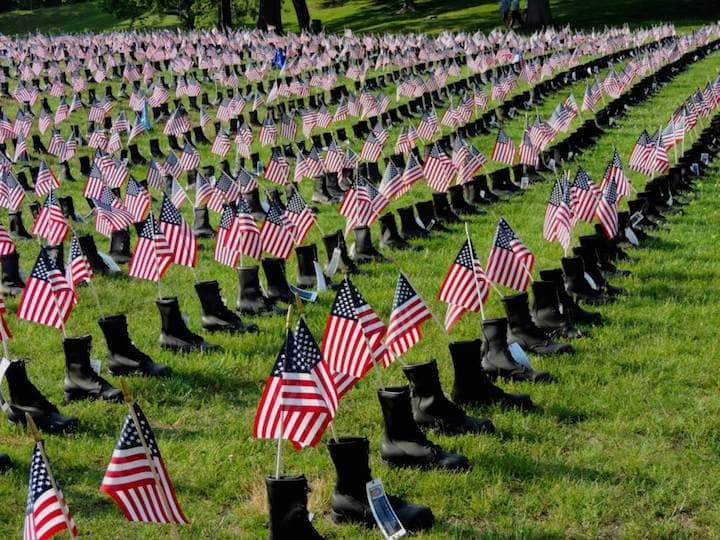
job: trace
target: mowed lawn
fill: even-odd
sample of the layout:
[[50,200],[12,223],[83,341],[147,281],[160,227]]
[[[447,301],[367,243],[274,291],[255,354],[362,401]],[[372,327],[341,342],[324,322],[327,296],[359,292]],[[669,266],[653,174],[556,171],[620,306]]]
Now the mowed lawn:
[[[631,251],[640,261],[628,267],[634,275],[612,282],[628,288],[630,294],[615,305],[601,308],[608,322],[575,344],[576,355],[533,361],[559,378],[555,385],[502,385],[508,390],[529,392],[541,408],[532,413],[504,412],[494,408],[470,411],[494,419],[497,435],[450,437],[431,432],[430,439],[469,457],[474,469],[464,475],[389,469],[380,463],[378,449],[382,427],[374,373],[342,401],[336,422],[338,435],[367,435],[371,441],[371,466],[390,492],[432,506],[438,520],[434,529],[418,538],[598,536],[715,536],[720,530],[720,517],[716,511],[719,395],[713,367],[717,327],[718,279],[719,173],[717,169],[702,183],[694,200],[647,249]],[[153,425],[180,499],[193,525],[178,530],[184,538],[263,538],[266,514],[264,476],[274,469],[274,443],[250,438],[255,406],[282,339],[283,318],[257,319],[263,333],[249,337],[205,336],[226,348],[223,354],[174,356],[158,349],[159,318],[153,300],[158,290],[153,284],[122,278],[99,278],[96,283],[103,310],[128,312],[133,340],[158,361],[172,364],[176,376],[167,380],[128,380]],[[122,406],[94,402],[60,406],[63,411],[80,416],[82,427],[78,435],[47,437],[47,450],[81,532],[89,538],[170,538],[167,527],[125,524],[117,508],[97,490],[126,411]],[[459,227],[419,244],[421,252],[387,254],[391,261],[372,265],[354,281],[385,321],[389,314],[397,271],[401,268],[441,319],[443,306],[434,297],[444,274],[462,242],[464,232]],[[720,55],[716,54],[694,66],[629,114],[578,160],[598,181],[615,145],[625,159],[641,129],[659,127],[685,97],[719,71]],[[505,216],[538,257],[538,268],[559,267],[560,247],[542,241],[542,221],[551,184],[546,181],[470,220],[471,232],[480,256],[485,259],[498,216]],[[329,503],[335,471],[323,444],[297,453],[285,446],[284,471],[307,474],[311,484],[310,505],[318,530],[332,538],[377,538],[377,533],[350,526],[336,527],[329,521]],[[9,315],[9,323],[16,336],[10,345],[13,353],[29,359],[29,375],[52,401],[61,405],[63,363],[60,333],[24,323]],[[18,466],[0,480],[0,538],[15,537],[22,528],[31,442],[17,427],[0,425],[0,450],[9,452]],[[428,322],[425,338],[404,361],[438,360],[445,389],[450,392],[453,378],[445,334]],[[160,286],[163,295],[178,295],[195,331],[200,331],[200,311],[190,270],[174,266]],[[103,358],[106,346],[95,320],[100,314],[86,288],[68,324],[69,335],[93,334],[95,356]],[[219,279],[229,304],[233,304],[238,282],[232,270],[211,262],[212,244],[204,240],[198,279]],[[326,293],[306,310],[310,328],[319,339],[334,295]],[[466,316],[450,338],[467,340],[478,336],[478,317]],[[36,242],[20,244],[21,264],[28,272],[37,252]],[[322,208],[320,223],[327,233],[340,224],[333,209]],[[399,364],[382,373],[384,385],[405,383]],[[85,212],[79,183],[62,185],[60,193],[74,195],[77,206]],[[490,317],[502,316],[501,304],[493,294],[485,313]],[[488,156],[494,136],[483,136],[472,141]],[[548,99],[539,112],[544,113],[567,95],[568,89]],[[516,140],[524,119],[510,121],[508,131]],[[418,200],[428,197],[427,189],[412,192]],[[203,146],[202,159],[218,163]],[[14,312],[18,299],[9,300],[9,311]],[[146,136],[140,150],[149,156]],[[288,273],[294,277],[295,263],[291,259]],[[638,188],[645,179],[631,175]],[[583,84],[572,87],[579,99]],[[308,241],[321,242],[315,230]],[[95,235],[101,250],[108,243]],[[584,224],[577,234],[591,230]],[[90,223],[78,230],[92,231]],[[142,178],[144,168],[133,169]]]
[[[461,31],[491,30],[501,23],[497,0],[484,0],[473,2],[458,0],[418,0],[416,13],[398,14],[399,1],[370,0],[307,0],[311,17],[320,20],[328,31],[340,32],[347,28],[360,32],[427,32],[436,34],[444,30]],[[551,8],[556,26],[569,24],[574,28],[595,29],[627,23],[634,27],[673,21],[680,29],[687,30],[717,19],[719,15],[716,0],[677,0],[673,1],[633,0],[589,0],[582,2],[571,0],[550,0]],[[149,12],[135,21],[121,20],[103,10],[101,1],[94,1],[68,4],[58,7],[0,13],[0,33],[12,35],[39,32],[64,32],[107,31],[114,29],[172,27],[180,23],[175,15]],[[298,27],[292,2],[287,1],[283,3],[283,21],[288,30],[297,31]],[[235,16],[236,24],[254,25],[254,13],[246,9]]]

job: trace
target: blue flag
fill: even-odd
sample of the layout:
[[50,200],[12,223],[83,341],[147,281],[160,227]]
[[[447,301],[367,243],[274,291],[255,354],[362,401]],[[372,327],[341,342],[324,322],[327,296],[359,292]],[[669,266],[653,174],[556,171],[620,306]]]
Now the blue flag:
[[143,105],[143,109],[140,120],[146,131],[151,130],[151,127],[149,109],[147,99],[145,99]]
[[278,69],[282,69],[285,65],[286,59],[284,52],[278,47],[275,52],[274,57],[272,63],[273,66]]

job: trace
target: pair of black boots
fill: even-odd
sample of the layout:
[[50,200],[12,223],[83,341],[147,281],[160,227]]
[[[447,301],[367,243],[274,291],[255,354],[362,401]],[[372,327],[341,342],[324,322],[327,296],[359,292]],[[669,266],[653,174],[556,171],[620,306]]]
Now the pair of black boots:
[[279,301],[291,304],[294,300],[294,295],[289,287],[286,274],[285,261],[280,258],[264,258],[262,264],[268,287],[263,291],[259,277],[259,265],[238,267],[239,288],[236,305],[236,310],[245,315],[255,316],[262,315],[280,315],[286,312],[275,304]]
[[[343,437],[328,441],[328,449],[337,473],[335,488],[331,500],[331,517],[334,523],[358,523],[371,528],[375,522],[366,494],[366,485],[372,478],[369,462],[369,440],[364,437]],[[293,476],[267,477],[266,484],[269,512],[269,540],[299,539],[308,540],[318,540],[323,538],[312,525],[307,507],[309,487],[305,475]],[[410,531],[417,531],[430,528],[435,520],[432,511],[428,506],[410,504],[395,496],[388,496],[389,501],[398,518],[405,528]]]

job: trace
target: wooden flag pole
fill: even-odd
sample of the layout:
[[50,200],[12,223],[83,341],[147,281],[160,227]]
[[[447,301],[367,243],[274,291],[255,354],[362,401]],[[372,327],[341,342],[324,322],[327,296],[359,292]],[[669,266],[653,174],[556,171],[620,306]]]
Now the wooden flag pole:
[[68,514],[68,508],[65,502],[63,494],[58,487],[45,452],[43,439],[41,437],[38,429],[31,416],[27,413],[25,413],[26,424],[28,433],[34,440],[38,446],[41,458],[43,461],[48,477],[48,479],[59,501],[59,505],[69,534],[71,539],[78,538],[74,531],[74,527]]
[[134,400],[132,394],[125,378],[121,378],[121,386],[124,400],[128,407],[129,413],[141,444],[143,448],[154,481],[160,495],[161,502],[168,519],[168,523],[172,525],[172,536],[179,539],[180,537],[173,520],[169,502],[155,465],[154,458],[143,433],[141,424],[134,408]]
[[[282,409],[282,397],[280,397],[280,404],[279,427],[277,439],[275,475],[276,479],[280,479],[282,449],[282,443],[284,432],[283,420],[284,412]],[[287,346],[288,336],[291,330],[292,317],[293,313],[293,304],[289,304],[286,319],[286,337],[284,347],[286,352],[285,356],[287,356]],[[284,364],[283,366],[283,372],[284,370]]]

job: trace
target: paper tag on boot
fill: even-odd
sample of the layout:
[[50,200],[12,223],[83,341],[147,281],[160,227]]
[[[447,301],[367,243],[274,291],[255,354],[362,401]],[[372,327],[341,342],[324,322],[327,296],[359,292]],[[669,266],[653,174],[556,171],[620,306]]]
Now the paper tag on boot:
[[709,153],[705,152],[703,152],[702,154],[701,152],[700,160],[703,164],[708,165],[709,163]]
[[90,363],[91,367],[96,374],[100,376],[102,365],[102,364],[101,360],[95,359],[90,359]]
[[529,183],[529,178],[528,176],[524,176],[521,178],[520,185],[521,189],[525,190],[528,189]]
[[508,344],[508,349],[511,354],[513,358],[517,363],[526,367],[529,369],[533,369],[533,368],[527,355],[520,345],[516,342]]
[[427,228],[426,227],[426,226],[418,216],[415,216],[414,218],[417,225],[423,229]]
[[190,327],[190,321],[189,317],[186,313],[182,313],[181,311],[181,316],[186,326]]
[[555,158],[551,158],[548,163],[548,169],[549,169],[554,172],[556,171],[556,163],[554,159]]
[[630,218],[630,219],[632,226],[636,226],[642,221],[644,217],[642,213],[640,212],[634,212]]
[[321,267],[317,261],[313,261],[316,276],[317,286],[316,288],[318,292],[327,290],[327,286],[325,276]]
[[598,286],[592,278],[587,272],[584,272],[584,277],[586,281],[591,287],[591,288],[595,290],[599,290]]
[[348,254],[351,259],[354,258],[355,254],[355,244],[354,242],[349,246],[348,250]]
[[699,164],[697,163],[692,163],[690,166],[690,170],[697,176],[701,175],[700,174],[700,171]]
[[334,276],[338,269],[342,254],[340,249],[336,247],[333,251],[332,255],[325,270],[326,275],[330,277]]
[[639,245],[639,241],[637,237],[631,227],[626,227],[625,231],[624,232],[626,238],[633,246],[638,247]]
[[382,482],[377,479],[369,481],[366,485],[366,489],[369,505],[376,523],[385,540],[395,540],[407,535],[406,531],[397,516],[389,501],[384,489]]

